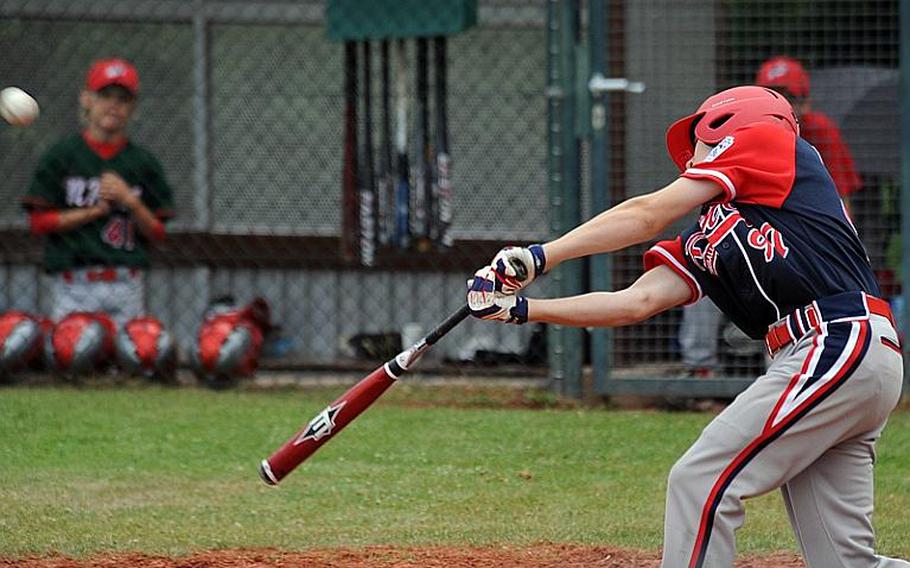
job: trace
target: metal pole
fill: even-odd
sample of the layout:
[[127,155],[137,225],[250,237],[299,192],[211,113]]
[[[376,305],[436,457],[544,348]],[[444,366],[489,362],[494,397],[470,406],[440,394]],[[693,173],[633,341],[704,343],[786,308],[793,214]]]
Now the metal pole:
[[[910,0],[901,0],[900,5],[900,94],[902,134],[901,141],[901,285],[903,304],[903,312],[899,317],[904,327],[903,332],[907,333],[907,323],[910,319]],[[910,395],[910,375],[905,364],[904,395]],[[905,341],[905,355],[907,350]]]
[[[564,0],[562,7],[562,84],[565,95],[562,110],[562,141],[563,151],[562,172],[563,182],[562,187],[563,203],[560,233],[565,233],[579,224],[581,219],[580,186],[579,137],[576,131],[577,108],[576,67],[579,44],[579,0]],[[564,328],[563,332],[565,391],[569,396],[580,398],[582,394],[583,330],[579,328]],[[563,272],[560,290],[561,297],[583,293],[582,262],[576,261],[561,265],[556,270]]]
[[195,0],[194,4],[196,12],[193,18],[193,49],[194,65],[193,72],[194,84],[193,99],[194,171],[195,192],[194,201],[194,210],[196,217],[196,229],[207,231],[212,228],[211,207],[209,136],[210,129],[209,102],[209,32],[203,0]]
[[[592,97],[590,121],[592,132],[590,161],[591,205],[592,217],[609,208],[610,185],[609,180],[609,130],[606,126],[609,118],[608,94],[605,90],[588,90]],[[606,394],[612,360],[612,329],[596,328],[591,331],[591,356],[594,392],[599,395]],[[605,33],[605,9],[604,0],[591,0],[589,19],[589,42],[591,69],[592,76],[606,76],[605,54],[608,40]],[[611,286],[611,257],[607,255],[597,255],[590,259],[590,291],[610,290]]]
[[[547,6],[547,87],[546,91],[547,107],[547,122],[549,209],[549,231],[551,239],[561,235],[561,213],[563,204],[562,191],[562,165],[563,157],[561,116],[565,95],[561,81],[561,35],[560,0],[549,0]],[[549,325],[547,331],[549,375],[560,391],[563,387],[564,371],[564,327],[556,325]],[[556,269],[550,276],[555,294],[559,295],[561,290],[562,272]]]

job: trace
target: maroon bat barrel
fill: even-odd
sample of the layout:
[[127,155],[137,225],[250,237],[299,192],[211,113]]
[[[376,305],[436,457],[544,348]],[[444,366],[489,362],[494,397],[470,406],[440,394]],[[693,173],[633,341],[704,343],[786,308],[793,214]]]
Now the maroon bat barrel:
[[394,383],[397,378],[390,376],[384,364],[363,379],[319,413],[301,430],[268,458],[261,463],[260,474],[265,483],[275,485],[303,461],[316,451],[335,434],[339,432],[384,393],[386,389]]
[[270,485],[276,484],[370,406],[435,343],[471,313],[466,305],[451,315],[423,338],[411,347],[405,350],[363,379],[315,416],[309,423],[269,457],[260,463],[260,475],[264,482]]

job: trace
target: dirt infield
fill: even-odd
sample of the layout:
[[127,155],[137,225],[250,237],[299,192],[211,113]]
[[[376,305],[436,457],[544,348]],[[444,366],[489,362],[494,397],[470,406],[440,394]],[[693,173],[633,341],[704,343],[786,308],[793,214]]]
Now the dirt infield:
[[[130,553],[118,554],[106,554],[80,560],[57,556],[11,560],[0,559],[0,567],[43,568],[323,568],[604,568],[656,568],[660,565],[657,553],[572,545],[539,545],[525,548],[514,547],[460,548],[437,547],[419,548],[371,547],[359,549],[326,549],[303,552],[285,552],[271,549],[214,551],[173,558]],[[804,568],[802,561],[790,552],[770,556],[741,558],[735,563],[736,568]]]

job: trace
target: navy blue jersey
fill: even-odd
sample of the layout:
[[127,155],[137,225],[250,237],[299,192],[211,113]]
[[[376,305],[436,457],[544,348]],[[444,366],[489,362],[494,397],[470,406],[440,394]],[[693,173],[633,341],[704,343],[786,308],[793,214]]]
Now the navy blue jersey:
[[736,131],[718,144],[704,160],[683,172],[684,178],[713,180],[724,189],[724,195],[703,207],[697,222],[674,240],[660,242],[645,254],[646,270],[659,263],[668,265],[689,284],[695,301],[703,294],[709,296],[722,311],[751,338],[763,338],[770,324],[817,299],[844,292],[863,291],[878,297],[880,292],[864,248],[837,192],[833,181],[815,148],[789,131],[773,124],[754,124]]

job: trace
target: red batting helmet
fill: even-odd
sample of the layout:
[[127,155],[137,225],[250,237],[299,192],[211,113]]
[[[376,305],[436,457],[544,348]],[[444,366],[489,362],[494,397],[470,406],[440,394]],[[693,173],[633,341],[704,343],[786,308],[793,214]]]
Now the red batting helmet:
[[121,367],[129,373],[169,382],[175,379],[177,355],[174,339],[162,323],[154,317],[147,316],[133,319],[127,322],[116,335],[114,341],[114,348],[117,360]]
[[803,98],[808,96],[810,91],[810,80],[808,74],[800,62],[790,57],[780,56],[769,59],[761,66],[756,75],[755,83],[761,86],[786,90],[791,97]]
[[755,86],[741,86],[722,91],[706,99],[694,114],[685,117],[672,124],[666,133],[666,143],[670,157],[681,171],[685,170],[687,161],[693,156],[695,139],[700,140],[709,145],[714,145],[738,129],[750,124],[765,122],[777,124],[798,134],[799,128],[796,116],[790,104],[784,96],[768,88]]
[[40,357],[43,347],[43,340],[46,326],[42,321],[47,321],[25,312],[13,310],[0,315],[0,377],[16,372],[37,361]]
[[106,314],[95,312],[76,312],[66,316],[55,325],[45,342],[45,355],[49,368],[67,374],[80,374],[92,371],[109,360],[113,350],[113,339],[116,328],[112,320]]
[[198,332],[196,344],[191,354],[192,366],[198,378],[212,388],[226,388],[233,385],[237,378],[251,375],[257,368],[264,335],[270,328],[270,309],[265,299],[257,298],[244,308],[225,311],[223,306],[206,314]]

